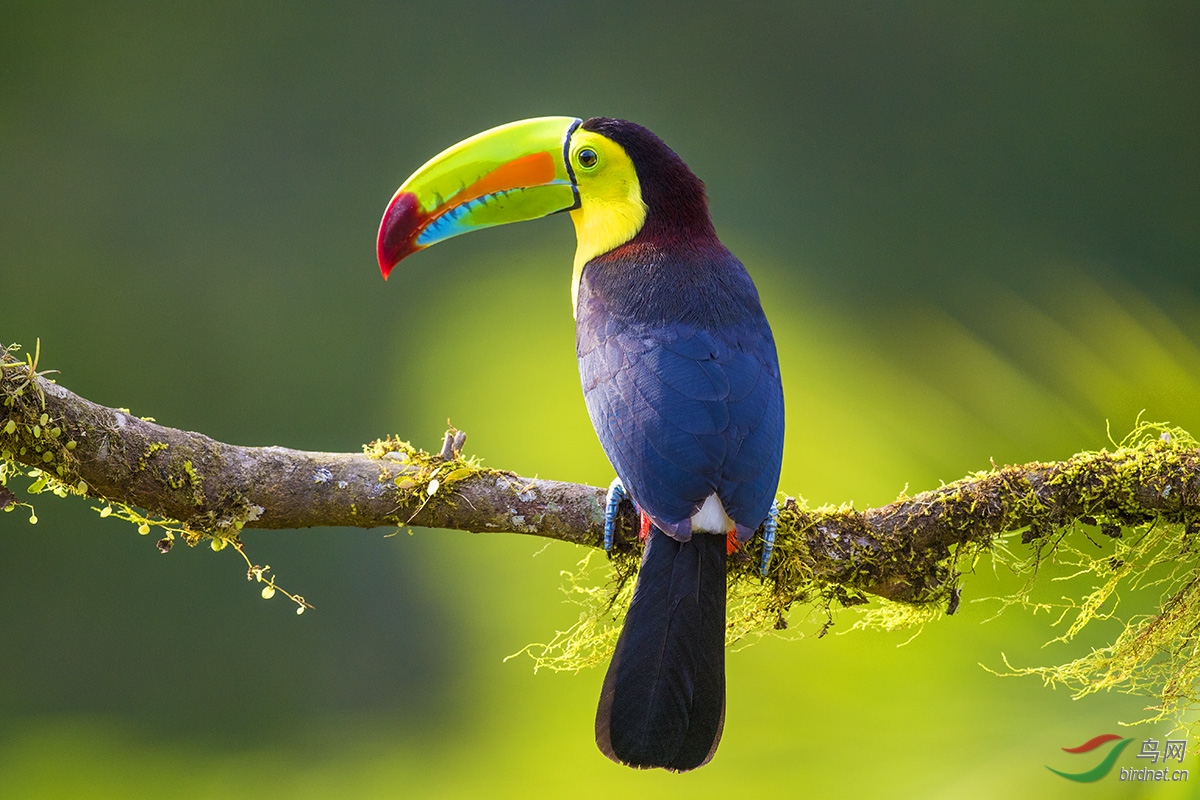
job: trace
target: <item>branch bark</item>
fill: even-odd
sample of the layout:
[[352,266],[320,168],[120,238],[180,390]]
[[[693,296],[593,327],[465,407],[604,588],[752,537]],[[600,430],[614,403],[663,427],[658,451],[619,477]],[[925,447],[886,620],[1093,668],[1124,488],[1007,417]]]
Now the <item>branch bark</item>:
[[[391,439],[369,445],[364,453],[305,452],[281,447],[245,447],[218,442],[202,434],[163,426],[87,400],[36,373],[36,359],[19,362],[6,350],[0,363],[0,458],[44,471],[78,492],[173,519],[197,534],[229,537],[244,529],[290,529],[317,526],[377,527],[410,525],[485,533],[520,532],[599,548],[602,541],[604,488],[526,477],[480,466],[460,456],[461,441],[454,437],[434,456]],[[771,582],[792,589],[813,582],[908,602],[944,601],[955,594],[954,549],[987,546],[1002,533],[1023,529],[1027,543],[1076,521],[1099,525],[1110,536],[1125,526],[1156,520],[1184,523],[1190,534],[1200,511],[1200,453],[1192,442],[1166,434],[1112,452],[1082,453],[1065,461],[1002,467],[873,509],[803,508],[789,498],[781,513]],[[622,510],[618,534],[628,547],[635,541],[636,514],[628,504]],[[13,502],[12,495],[0,489],[0,506]],[[746,558],[742,567],[749,573],[758,559]]]

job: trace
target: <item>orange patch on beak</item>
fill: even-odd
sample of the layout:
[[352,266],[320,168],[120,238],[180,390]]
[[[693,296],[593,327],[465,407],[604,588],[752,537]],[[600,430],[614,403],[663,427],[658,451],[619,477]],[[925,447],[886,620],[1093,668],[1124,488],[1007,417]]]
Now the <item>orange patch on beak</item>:
[[453,198],[453,205],[458,206],[487,195],[512,189],[516,187],[528,187],[551,183],[555,177],[555,165],[553,157],[547,152],[534,152],[508,162],[486,174]]

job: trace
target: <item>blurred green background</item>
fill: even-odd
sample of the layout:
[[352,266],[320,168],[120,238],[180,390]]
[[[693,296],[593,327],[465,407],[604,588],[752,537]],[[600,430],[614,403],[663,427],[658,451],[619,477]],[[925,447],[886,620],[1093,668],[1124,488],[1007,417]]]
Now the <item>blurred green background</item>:
[[[42,343],[42,365],[83,396],[231,442],[347,451],[388,432],[434,448],[448,418],[470,434],[467,450],[522,474],[605,484],[612,474],[591,432],[577,383],[568,287],[574,233],[564,217],[464,237],[413,258],[385,285],[373,261],[376,222],[399,181],[438,150],[493,124],[544,114],[625,116],[659,132],[708,184],[717,230],[755,276],[778,340],[790,416],[782,488],[817,503],[877,504],[996,463],[1054,459],[1122,437],[1139,414],[1200,432],[1200,5],[1193,3],[595,3],[9,3],[0,8],[0,342]],[[52,497],[39,502],[36,527],[23,510],[0,517],[0,796],[7,798],[476,797],[1177,797],[1200,792],[1200,762],[1189,756],[1190,785],[1069,784],[1044,767],[1078,772],[1093,765],[1061,751],[1103,732],[1165,739],[1169,726],[1118,727],[1143,716],[1144,699],[1116,694],[1077,701],[1032,679],[997,678],[980,667],[1053,663],[1107,642],[1112,626],[1049,648],[1050,619],[971,602],[1017,585],[985,563],[966,581],[962,611],[921,634],[852,632],[846,611],[825,638],[771,639],[729,654],[726,734],[716,761],[692,775],[633,772],[608,763],[594,748],[591,723],[603,671],[533,675],[529,660],[502,658],[574,621],[558,577],[582,552],[527,537],[336,530],[246,534],[250,554],[317,606],[300,618],[282,598],[262,602],[235,553],[179,547],[165,557],[128,525]],[[793,634],[811,634],[823,619],[795,612]],[[1117,764],[1139,767],[1132,747]]]

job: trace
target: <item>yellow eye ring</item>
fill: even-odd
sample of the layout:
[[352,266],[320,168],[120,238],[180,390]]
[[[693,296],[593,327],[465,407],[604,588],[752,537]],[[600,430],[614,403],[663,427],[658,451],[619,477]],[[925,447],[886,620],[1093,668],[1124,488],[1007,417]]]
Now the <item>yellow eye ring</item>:
[[577,152],[576,157],[576,162],[581,169],[588,170],[595,168],[599,162],[599,156],[596,150],[590,147],[584,147]]

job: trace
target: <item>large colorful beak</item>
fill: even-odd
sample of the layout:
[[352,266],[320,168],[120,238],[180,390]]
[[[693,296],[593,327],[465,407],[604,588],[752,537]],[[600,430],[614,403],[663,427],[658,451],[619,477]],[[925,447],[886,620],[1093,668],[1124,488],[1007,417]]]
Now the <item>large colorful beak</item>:
[[417,251],[457,235],[502,224],[532,219],[579,207],[579,194],[566,157],[571,135],[582,120],[566,117],[544,117],[514,122],[485,131],[459,143],[434,157],[408,178],[396,192],[383,215],[377,242],[378,263],[385,280],[398,261]]

